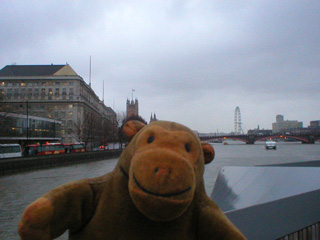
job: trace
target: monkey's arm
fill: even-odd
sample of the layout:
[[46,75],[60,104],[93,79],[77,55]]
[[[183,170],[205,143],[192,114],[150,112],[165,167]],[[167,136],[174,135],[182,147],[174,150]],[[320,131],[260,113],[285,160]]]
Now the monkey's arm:
[[99,197],[105,184],[102,178],[84,180],[68,183],[60,186],[47,193],[29,205],[24,212],[18,228],[18,232],[22,240],[32,239],[35,240],[40,239],[42,240],[53,239],[59,236],[69,229],[71,231],[76,231],[82,228],[89,220],[93,214]]

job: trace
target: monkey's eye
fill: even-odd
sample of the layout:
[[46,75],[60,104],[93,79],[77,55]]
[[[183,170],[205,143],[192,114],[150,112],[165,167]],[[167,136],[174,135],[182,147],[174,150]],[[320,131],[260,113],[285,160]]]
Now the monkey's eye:
[[188,153],[191,151],[191,148],[189,144],[185,144],[185,148]]
[[152,143],[154,140],[154,136],[150,136],[147,140],[148,144]]

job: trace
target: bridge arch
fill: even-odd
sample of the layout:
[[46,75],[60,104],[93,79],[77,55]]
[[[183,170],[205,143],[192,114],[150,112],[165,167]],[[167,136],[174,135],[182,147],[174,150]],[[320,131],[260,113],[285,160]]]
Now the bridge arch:
[[253,144],[258,141],[262,141],[270,139],[280,139],[289,138],[297,140],[302,142],[303,143],[314,143],[319,140],[320,136],[319,134],[315,134],[315,135],[311,134],[285,135],[280,134],[268,135],[264,135],[260,136],[256,135],[252,135],[240,134],[242,135],[237,135],[217,136],[202,136],[199,138],[203,141],[210,141],[219,139],[220,140],[231,139],[239,141],[245,142],[248,144]]

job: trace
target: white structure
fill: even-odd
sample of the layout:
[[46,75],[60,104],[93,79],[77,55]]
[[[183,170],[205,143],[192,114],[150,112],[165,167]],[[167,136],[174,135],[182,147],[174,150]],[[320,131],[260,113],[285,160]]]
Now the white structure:
[[242,129],[241,114],[239,106],[237,106],[235,110],[234,119],[234,133],[237,134],[244,134],[244,133]]

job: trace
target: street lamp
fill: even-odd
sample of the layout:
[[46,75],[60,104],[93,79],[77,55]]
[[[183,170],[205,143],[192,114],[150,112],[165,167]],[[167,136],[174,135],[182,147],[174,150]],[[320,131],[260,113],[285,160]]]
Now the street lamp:
[[28,109],[28,100],[26,101],[27,115],[27,133],[26,134],[27,140],[28,142],[29,132],[29,124]]
[[57,140],[55,139],[56,137],[56,124],[54,119],[54,140]]

